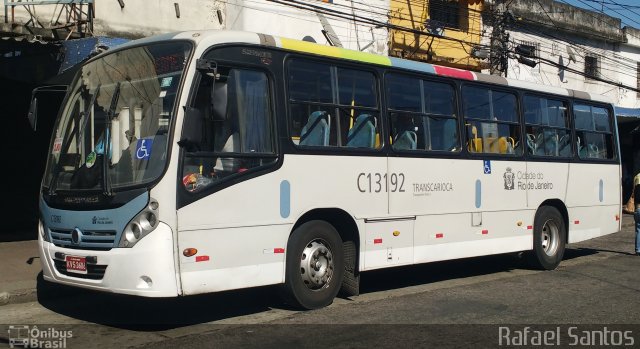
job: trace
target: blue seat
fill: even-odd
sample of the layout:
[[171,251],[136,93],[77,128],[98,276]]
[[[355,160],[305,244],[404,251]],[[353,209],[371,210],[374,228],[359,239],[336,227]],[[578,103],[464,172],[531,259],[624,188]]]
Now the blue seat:
[[417,136],[415,132],[407,130],[399,134],[393,144],[393,150],[415,150],[417,147]]
[[376,123],[376,119],[372,115],[366,114],[361,114],[356,119],[356,121],[349,131],[347,137],[346,147],[355,147],[374,148],[375,143]]
[[570,143],[571,135],[569,134],[565,134],[560,138],[558,147],[559,147],[558,155],[566,157],[571,156],[572,151],[571,146],[571,141]]
[[545,130],[544,133],[544,147],[545,151],[544,155],[551,156],[558,156],[558,152],[559,146],[558,148],[559,139],[557,134],[556,131],[550,130]]
[[529,150],[529,154],[534,155],[535,155],[537,150],[536,137],[534,134],[528,133],[527,132],[526,137],[527,146]]
[[330,126],[330,120],[326,111],[314,111],[309,117],[306,125],[302,128],[299,145],[308,146],[327,146],[329,142]]

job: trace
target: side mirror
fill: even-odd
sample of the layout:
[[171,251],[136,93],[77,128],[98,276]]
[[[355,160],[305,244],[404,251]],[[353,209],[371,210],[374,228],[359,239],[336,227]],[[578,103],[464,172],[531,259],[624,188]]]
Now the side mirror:
[[204,117],[202,112],[198,109],[190,107],[184,107],[185,112],[183,124],[182,135],[178,144],[179,146],[184,148],[188,151],[197,151],[202,141],[202,135],[204,124]]
[[[33,130],[36,131],[38,118],[38,98],[40,97],[44,104],[45,109],[43,109],[44,115],[44,126],[47,127],[49,117],[52,121],[56,117],[58,110],[63,100],[68,88],[68,85],[49,85],[35,88],[32,91],[31,101],[27,117],[30,124]],[[55,105],[55,110],[50,106]]]
[[35,98],[35,94],[36,93],[32,94],[32,97],[29,109],[28,116],[27,115],[30,124],[33,131],[36,131],[37,125],[37,105],[38,101],[36,96]]

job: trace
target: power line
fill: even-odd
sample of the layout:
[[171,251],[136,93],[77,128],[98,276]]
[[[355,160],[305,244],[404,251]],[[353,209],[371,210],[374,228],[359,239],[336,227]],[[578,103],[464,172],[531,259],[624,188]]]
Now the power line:
[[[628,19],[637,24],[640,24],[640,23],[621,13],[616,10],[613,10],[612,8],[612,11]],[[597,11],[597,9],[589,4],[582,0],[577,0],[581,3]],[[608,6],[603,6],[610,9]],[[605,12],[603,11],[599,11],[603,13]],[[564,2],[566,3],[567,2],[563,0],[563,2]]]
[[[356,15],[339,11],[334,9],[325,8],[317,5],[294,0],[266,0],[274,3],[312,12],[325,14],[332,17],[356,23],[362,23],[375,26],[377,28],[384,28],[406,32],[420,35],[431,36],[461,44],[464,48],[464,44],[474,47],[487,48],[487,45],[454,38],[438,36],[418,29],[405,27],[391,24],[360,15]],[[608,79],[598,76],[591,76],[577,69],[562,65],[546,58],[537,57],[539,61],[550,65],[555,66],[578,75],[587,77],[592,80],[598,81],[630,90],[640,92],[637,88],[625,85],[619,82]],[[514,50],[508,50],[508,54],[515,54]],[[369,9],[369,13],[381,14]],[[367,13],[366,9],[363,13]],[[485,37],[483,34],[481,37]]]
[[[350,21],[355,19],[353,15],[335,10],[329,9],[319,6],[295,0],[265,0],[267,1],[285,5],[300,9],[313,11]],[[356,16],[356,21],[376,26],[377,27],[387,27],[385,28],[404,31],[416,34],[441,37],[418,29],[399,26],[357,15]],[[480,44],[460,39],[448,37],[443,38],[447,40],[467,44],[472,46],[481,45]]]

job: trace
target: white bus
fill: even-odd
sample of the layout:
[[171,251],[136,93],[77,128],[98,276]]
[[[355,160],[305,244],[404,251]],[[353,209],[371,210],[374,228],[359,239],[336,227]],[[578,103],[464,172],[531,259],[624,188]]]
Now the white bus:
[[192,31],[134,41],[89,60],[78,73],[68,91],[54,130],[40,198],[39,248],[45,280],[97,290],[151,297],[173,297],[280,283],[288,302],[308,310],[329,305],[340,290],[346,295],[358,295],[360,272],[382,268],[526,250],[535,266],[553,270],[561,260],[566,244],[613,233],[620,230],[621,198],[620,161],[613,107],[605,98],[583,92],[533,84],[471,72],[254,33],[225,31]]

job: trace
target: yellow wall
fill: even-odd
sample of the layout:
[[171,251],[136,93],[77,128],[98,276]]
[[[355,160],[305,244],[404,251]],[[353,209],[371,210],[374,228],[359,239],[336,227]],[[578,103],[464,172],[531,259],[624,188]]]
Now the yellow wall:
[[[459,19],[460,29],[445,27],[441,38],[423,34],[416,34],[394,29],[390,29],[390,55],[413,60],[424,61],[440,65],[478,71],[486,67],[486,63],[471,56],[471,45],[443,38],[445,37],[452,38],[479,45],[481,38],[482,24],[481,11],[483,7],[483,0],[459,0],[460,6]],[[430,0],[390,0],[390,24],[426,32],[425,23],[429,17]]]

